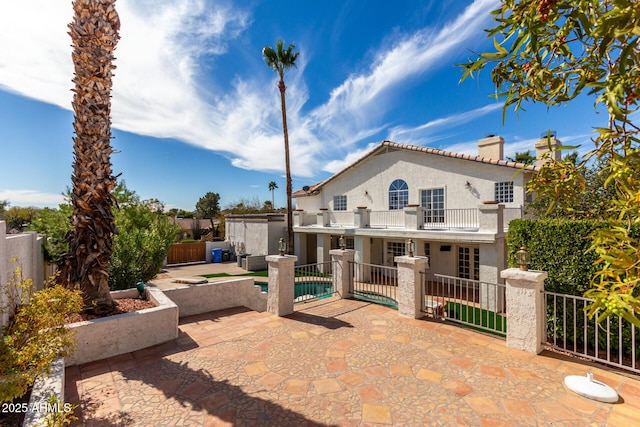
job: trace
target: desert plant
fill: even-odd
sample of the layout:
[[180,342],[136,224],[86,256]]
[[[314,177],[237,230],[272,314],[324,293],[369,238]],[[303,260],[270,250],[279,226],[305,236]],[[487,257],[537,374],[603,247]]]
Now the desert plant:
[[12,316],[8,325],[4,330],[0,347],[0,402],[8,402],[25,394],[27,390],[34,382],[38,376],[49,374],[52,364],[57,358],[68,356],[74,351],[73,331],[65,326],[65,320],[68,315],[80,312],[82,305],[82,298],[79,290],[70,290],[55,284],[56,278],[52,277],[43,290],[35,291],[32,280],[23,278],[19,266],[7,283],[2,285],[2,291],[12,296],[7,306],[2,307],[2,311],[8,310]]

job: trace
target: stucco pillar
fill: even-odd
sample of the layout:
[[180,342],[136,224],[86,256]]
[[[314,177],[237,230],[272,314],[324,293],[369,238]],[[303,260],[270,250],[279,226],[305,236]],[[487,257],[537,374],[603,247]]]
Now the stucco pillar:
[[508,347],[529,352],[535,354],[542,353],[546,330],[546,316],[543,292],[544,286],[544,281],[547,277],[547,272],[541,271],[525,271],[514,268],[501,271],[501,277],[506,279],[506,301],[508,316],[508,323],[506,343]]
[[333,279],[334,291],[338,293],[341,298],[350,298],[353,296],[350,290],[351,271],[349,263],[354,261],[355,250],[346,250],[336,249],[330,251],[331,258],[335,263],[333,273]]
[[370,214],[371,210],[364,207],[357,207],[354,211],[354,228],[370,228]]
[[[354,260],[357,263],[371,264],[371,238],[367,236],[354,236],[354,247],[355,251]],[[361,268],[357,268],[356,273],[356,280],[369,281],[371,277],[371,268],[367,266],[362,266]]]
[[416,205],[412,205],[404,208],[405,229],[412,230],[419,230],[423,229],[424,223],[424,208]]
[[330,227],[330,216],[329,211],[325,209],[321,209],[316,215],[317,215],[317,225],[323,227]]
[[479,231],[483,232],[498,233],[504,233],[504,225],[503,221],[504,211],[504,204],[483,204],[478,207],[479,215]]
[[423,317],[423,312],[421,290],[421,276],[420,272],[425,270],[428,265],[428,257],[418,257],[400,256],[393,259],[397,264],[398,284],[397,295],[398,307],[398,311],[401,316],[416,319]]
[[301,210],[297,210],[293,212],[293,226],[295,227],[304,225],[304,220],[305,212]]
[[479,269],[480,291],[480,307],[498,313],[505,311],[504,287],[494,285],[503,282],[500,276],[500,272],[506,268],[505,240],[502,236],[495,239],[495,243],[479,244]]
[[331,250],[331,235],[322,233],[317,235],[316,242],[317,251],[316,256],[316,262],[319,263],[328,262],[330,259],[329,251]]
[[294,293],[294,267],[297,257],[289,255],[282,256],[276,255],[270,255],[265,258],[268,263],[268,282],[267,311],[278,316],[284,316],[293,313]]
[[307,233],[294,233],[294,242],[295,254],[302,263],[307,263],[308,256],[307,253]]

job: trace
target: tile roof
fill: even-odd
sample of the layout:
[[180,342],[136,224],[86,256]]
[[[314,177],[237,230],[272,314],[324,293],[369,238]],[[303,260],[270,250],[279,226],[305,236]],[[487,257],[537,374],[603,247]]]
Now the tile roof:
[[405,144],[401,144],[389,141],[384,141],[359,159],[345,168],[323,181],[309,186],[309,191],[299,190],[294,192],[291,196],[296,197],[309,195],[321,189],[324,184],[332,180],[374,155],[388,148],[412,151],[452,158],[460,159],[482,163],[513,168],[528,171],[537,171],[539,167],[532,165],[527,165],[520,163],[510,161],[493,159],[465,154],[452,152],[428,147]]

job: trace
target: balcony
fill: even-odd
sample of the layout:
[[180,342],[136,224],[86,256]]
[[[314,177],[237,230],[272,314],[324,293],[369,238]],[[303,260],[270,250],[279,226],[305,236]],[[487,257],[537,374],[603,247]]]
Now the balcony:
[[511,220],[523,217],[523,209],[519,207],[515,208],[506,208],[502,205],[488,205],[477,208],[459,209],[426,209],[416,206],[409,206],[401,210],[395,210],[375,211],[364,208],[359,208],[352,211],[333,211],[325,209],[316,212],[298,211],[294,212],[294,226],[299,227],[357,228],[445,231],[481,231],[501,230],[506,231]]

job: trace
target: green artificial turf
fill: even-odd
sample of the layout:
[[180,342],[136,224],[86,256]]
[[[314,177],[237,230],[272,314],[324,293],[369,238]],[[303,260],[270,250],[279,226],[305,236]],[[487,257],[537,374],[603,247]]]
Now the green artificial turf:
[[498,335],[502,336],[506,335],[507,321],[506,317],[488,310],[470,306],[460,303],[448,302],[446,307],[447,315],[468,324],[472,329],[474,325],[489,329]]

